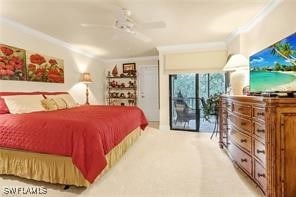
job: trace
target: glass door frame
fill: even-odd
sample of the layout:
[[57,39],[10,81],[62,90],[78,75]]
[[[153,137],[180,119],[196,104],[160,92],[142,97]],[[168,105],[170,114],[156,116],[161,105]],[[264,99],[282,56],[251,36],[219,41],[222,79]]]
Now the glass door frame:
[[172,117],[173,113],[172,110],[172,95],[173,79],[177,74],[170,74],[169,77],[169,120],[170,130],[188,131],[193,132],[199,132],[200,124],[200,110],[199,105],[200,107],[199,94],[199,74],[197,73],[195,73],[195,91],[196,109],[195,108],[196,116],[196,129],[189,129],[183,128],[185,129],[177,128],[173,128],[173,124]]

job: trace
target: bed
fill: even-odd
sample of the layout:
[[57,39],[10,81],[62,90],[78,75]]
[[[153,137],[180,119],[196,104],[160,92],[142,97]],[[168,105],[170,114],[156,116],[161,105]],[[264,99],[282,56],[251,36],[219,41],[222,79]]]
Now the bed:
[[[136,107],[107,106],[91,105],[85,105],[68,109],[42,112],[36,112],[21,114],[0,114],[0,174],[13,175],[29,179],[54,183],[87,187],[99,177],[107,170],[114,165],[117,161],[136,140],[147,125],[147,121],[142,111]],[[0,97],[4,95],[11,95],[8,93],[0,93]]]

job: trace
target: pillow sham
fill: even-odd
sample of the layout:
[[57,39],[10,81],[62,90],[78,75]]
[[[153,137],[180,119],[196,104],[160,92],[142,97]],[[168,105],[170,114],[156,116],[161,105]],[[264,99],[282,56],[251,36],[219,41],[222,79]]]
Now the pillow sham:
[[46,98],[61,98],[66,102],[67,108],[71,108],[79,106],[79,105],[73,98],[70,94],[59,94],[57,95],[45,95]]
[[46,110],[50,111],[57,110],[58,108],[58,106],[54,99],[51,99],[47,98],[49,99],[44,99],[41,101],[42,105]]
[[2,97],[5,101],[5,103],[8,109],[11,114],[18,114],[34,112],[39,111],[45,111],[40,101],[44,99],[42,95],[41,94],[39,95],[22,95],[6,96],[2,96]]

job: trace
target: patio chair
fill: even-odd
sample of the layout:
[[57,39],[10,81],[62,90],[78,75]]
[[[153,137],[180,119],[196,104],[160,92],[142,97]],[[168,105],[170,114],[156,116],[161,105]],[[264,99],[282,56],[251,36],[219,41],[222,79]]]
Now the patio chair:
[[191,120],[195,120],[196,118],[196,111],[188,106],[185,101],[181,102],[175,102],[175,108],[177,116],[175,120],[175,124],[177,124],[177,122],[181,122],[182,124],[184,121],[184,128],[186,127],[186,123],[188,127],[189,125],[189,121]]

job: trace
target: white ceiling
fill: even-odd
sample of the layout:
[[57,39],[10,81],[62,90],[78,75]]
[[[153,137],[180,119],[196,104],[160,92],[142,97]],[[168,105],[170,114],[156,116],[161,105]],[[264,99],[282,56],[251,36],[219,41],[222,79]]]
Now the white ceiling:
[[[238,28],[244,25],[254,18],[272,0],[0,0],[0,15],[6,18],[22,24],[87,51],[104,59],[133,57],[138,56],[151,56],[157,54],[156,46],[158,46],[225,41],[230,34]],[[166,23],[166,28],[158,29],[140,29],[138,30],[150,38],[152,42],[144,42],[137,39],[131,34],[111,28],[97,27],[90,28],[82,27],[80,23],[92,23],[112,26],[115,20],[114,13],[115,8],[120,8],[118,7],[130,9],[132,13],[132,18],[142,22],[147,22],[162,21]]]

